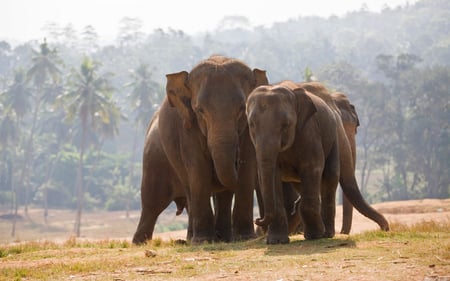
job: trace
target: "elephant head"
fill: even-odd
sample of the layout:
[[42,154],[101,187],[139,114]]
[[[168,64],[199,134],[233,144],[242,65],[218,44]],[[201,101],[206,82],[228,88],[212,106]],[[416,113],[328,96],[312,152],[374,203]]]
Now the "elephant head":
[[278,203],[282,202],[281,180],[279,155],[290,148],[293,144],[297,133],[302,128],[304,123],[316,112],[315,105],[302,88],[291,90],[282,86],[262,86],[255,89],[251,94],[247,102],[247,116],[249,127],[250,136],[256,151],[257,166],[264,207],[264,218],[256,220],[256,224],[266,228],[273,221],[274,213],[281,209],[281,206],[275,206],[275,202]]
[[248,66],[237,60],[219,56],[213,56],[194,67],[190,73],[185,71],[167,75],[167,82],[166,89],[168,100],[171,106],[176,108],[183,121],[183,125],[186,130],[190,130],[196,125],[206,139],[207,146],[211,156],[218,179],[221,184],[229,188],[233,188],[237,186],[239,156],[239,138],[247,126],[245,115],[245,105],[248,95],[256,86],[267,83],[265,71],[256,69],[252,71]]

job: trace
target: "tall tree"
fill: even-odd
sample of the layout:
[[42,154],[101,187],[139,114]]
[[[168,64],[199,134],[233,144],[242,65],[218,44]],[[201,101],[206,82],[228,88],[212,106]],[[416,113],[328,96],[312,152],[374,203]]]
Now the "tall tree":
[[421,70],[416,78],[411,80],[415,84],[411,108],[408,117],[406,127],[406,135],[408,142],[408,151],[412,158],[409,166],[420,176],[417,180],[421,180],[424,182],[422,196],[429,198],[448,198],[450,194],[450,128],[449,124],[450,116],[450,68],[439,66],[428,68]]
[[98,74],[98,69],[100,65],[86,56],[82,63],[79,71],[72,71],[69,83],[69,90],[66,96],[68,104],[68,120],[71,121],[78,119],[80,125],[81,133],[79,143],[79,160],[77,172],[77,209],[74,230],[77,236],[80,236],[81,219],[85,194],[83,170],[84,170],[84,155],[87,148],[92,144],[93,138],[88,133],[93,133],[105,124],[115,124],[114,118],[118,116],[114,113],[118,110],[112,99],[112,93],[113,89],[110,84],[108,73],[104,74]]
[[4,157],[6,166],[6,171],[10,171],[7,176],[9,178],[8,182],[11,186],[12,200],[12,205],[14,212],[11,235],[15,236],[19,202],[18,203],[19,191],[18,186],[13,183],[13,164],[16,160],[15,149],[10,149],[12,143],[18,140],[19,134],[19,124],[24,116],[29,110],[31,106],[31,91],[27,84],[25,72],[21,69],[15,71],[13,83],[9,87],[1,96],[2,106],[2,117],[0,125],[1,134],[0,141],[2,149],[2,156]]
[[392,118],[385,123],[389,124],[392,133],[389,145],[385,148],[389,149],[394,161],[394,180],[398,183],[395,187],[397,188],[395,197],[391,199],[408,199],[410,195],[409,190],[413,189],[416,183],[417,175],[413,173],[411,178],[408,165],[412,161],[407,149],[406,129],[405,124],[409,110],[413,82],[411,83],[409,74],[414,71],[417,65],[421,60],[418,56],[411,54],[403,53],[395,57],[391,55],[385,55],[381,54],[376,57],[376,63],[378,68],[387,78],[389,94],[386,99],[389,103],[386,108],[388,112],[388,116]]
[[[129,175],[127,178],[128,182],[123,185],[125,188],[127,185],[130,190],[125,194],[131,195],[132,181],[134,174],[134,166],[137,146],[138,132],[147,126],[155,110],[160,99],[161,88],[158,83],[152,80],[152,73],[148,70],[148,65],[141,63],[136,69],[132,70],[130,74],[132,81],[124,86],[131,89],[131,92],[127,95],[130,102],[134,117],[134,135],[129,166]],[[131,198],[127,198],[126,203],[126,215],[128,218]]]
[[32,67],[27,71],[27,76],[32,82],[34,86],[33,105],[31,125],[28,139],[25,144],[23,165],[21,175],[18,183],[24,186],[25,192],[25,213],[28,214],[29,192],[29,178],[30,166],[33,160],[33,143],[34,135],[36,132],[37,123],[41,106],[55,99],[57,94],[53,89],[58,88],[55,84],[60,84],[60,79],[61,71],[59,67],[63,63],[58,56],[56,49],[51,50],[48,45],[45,38],[39,49],[39,51],[33,50]]
[[130,46],[139,42],[143,38],[144,34],[142,31],[142,27],[143,25],[142,21],[138,18],[125,17],[120,20],[119,26],[119,32],[117,37],[118,43],[119,41],[120,46],[125,47]]

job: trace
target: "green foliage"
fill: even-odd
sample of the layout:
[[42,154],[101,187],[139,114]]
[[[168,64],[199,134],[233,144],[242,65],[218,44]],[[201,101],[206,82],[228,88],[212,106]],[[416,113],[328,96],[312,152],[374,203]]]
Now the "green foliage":
[[[450,133],[448,123],[450,119],[450,73],[450,34],[450,8],[447,0],[422,0],[412,5],[371,13],[363,9],[352,12],[343,17],[301,17],[267,27],[246,28],[245,19],[231,18],[230,27],[191,36],[180,30],[157,30],[144,35],[140,19],[125,18],[120,25],[117,45],[100,45],[94,26],[85,27],[78,41],[73,26],[53,27],[47,39],[40,43],[30,42],[13,47],[7,42],[0,42],[0,208],[11,208],[16,194],[20,204],[30,203],[58,208],[75,208],[77,192],[77,170],[83,157],[82,174],[87,208],[118,209],[139,208],[140,163],[146,126],[165,95],[164,87],[166,74],[190,69],[201,60],[215,53],[239,58],[250,66],[266,70],[271,83],[287,79],[298,81],[316,78],[333,90],[345,92],[355,106],[361,123],[357,136],[357,167],[360,172],[359,184],[365,196],[375,201],[431,197],[448,198],[450,193]],[[85,146],[82,155],[83,131]],[[186,226],[172,226],[171,230]]]

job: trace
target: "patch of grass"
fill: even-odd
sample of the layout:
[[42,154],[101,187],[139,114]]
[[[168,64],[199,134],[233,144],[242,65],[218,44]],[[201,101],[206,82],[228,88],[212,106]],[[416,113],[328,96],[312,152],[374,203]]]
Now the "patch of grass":
[[368,241],[392,239],[424,239],[428,238],[433,232],[433,235],[445,235],[450,236],[449,230],[450,228],[450,219],[446,221],[438,222],[431,220],[425,220],[412,224],[407,224],[396,222],[390,223],[391,230],[387,232],[379,230],[380,231],[369,231],[359,234],[352,236],[356,241]]
[[32,241],[33,242],[28,242],[20,243],[9,245],[4,245],[0,246],[0,257],[6,257],[12,255],[16,255],[24,253],[33,252],[49,249],[54,249],[58,247],[57,244],[49,241],[44,241],[40,242]]
[[182,244],[177,240],[168,241],[156,239],[138,247],[126,241],[116,240],[86,241],[71,238],[63,243],[34,242],[2,247],[0,253],[0,280],[61,280],[69,277],[74,280],[185,280],[189,279],[202,280],[346,280],[385,280],[402,281],[410,277],[414,280],[424,280],[425,276],[432,275],[441,276],[450,272],[450,233],[442,231],[447,225],[434,224],[429,222],[411,226],[393,224],[391,232],[373,231],[355,235],[338,235],[334,238],[309,241],[304,240],[302,235],[291,236],[291,243],[284,245],[266,245],[264,237],[249,241],[230,243],[207,243],[198,245]]
[[448,232],[450,228],[450,217],[448,220],[439,222],[431,220],[423,220],[419,222],[409,225],[401,223],[395,222],[391,223],[391,227],[393,231],[402,232]]

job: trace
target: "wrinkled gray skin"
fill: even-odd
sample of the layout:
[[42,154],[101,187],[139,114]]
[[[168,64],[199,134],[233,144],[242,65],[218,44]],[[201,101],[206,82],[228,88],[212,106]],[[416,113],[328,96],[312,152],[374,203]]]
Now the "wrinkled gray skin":
[[[179,213],[183,208],[187,206],[189,218],[188,237],[192,243],[210,242],[218,239],[230,241],[232,235],[234,239],[248,239],[254,237],[253,216],[253,190],[256,183],[256,169],[254,149],[249,138],[245,112],[245,103],[249,94],[256,86],[267,84],[266,72],[257,69],[253,70],[240,61],[220,56],[213,56],[194,67],[189,74],[185,71],[167,75],[166,98],[150,124],[146,138],[143,159],[143,174],[141,186],[142,214],[132,243],[139,244],[151,239],[157,217],[173,200],[177,203]],[[215,215],[209,200],[214,194]],[[233,195],[235,196],[232,214],[231,209]]]
[[325,237],[333,237],[335,233],[334,225],[336,188],[339,181],[346,196],[359,212],[377,222],[383,230],[388,230],[389,226],[384,217],[366,203],[360,194],[355,178],[350,146],[346,140],[345,133],[340,119],[336,111],[322,99],[312,94],[290,81],[285,81],[277,85],[257,87],[250,95],[247,101],[247,115],[251,139],[255,147],[259,180],[264,208],[264,216],[255,222],[258,226],[267,227],[267,244],[289,243],[287,218],[283,202],[282,181],[298,183],[299,192],[302,198],[299,205],[304,227],[304,238],[309,239],[315,239]]

